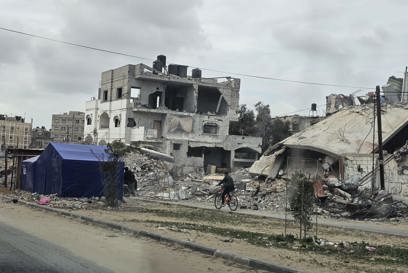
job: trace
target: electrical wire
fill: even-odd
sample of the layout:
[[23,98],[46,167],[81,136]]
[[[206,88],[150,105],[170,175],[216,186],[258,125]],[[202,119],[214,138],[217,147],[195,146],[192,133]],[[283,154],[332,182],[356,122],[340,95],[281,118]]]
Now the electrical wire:
[[[344,84],[332,83],[327,83],[310,81],[306,81],[287,79],[280,78],[276,77],[251,74],[235,72],[224,71],[210,68],[201,68],[200,69],[207,71],[226,74],[235,75],[243,77],[267,80],[285,82],[299,84],[307,85],[322,86],[337,87],[346,88],[361,89],[372,90],[374,87],[369,87],[349,85]],[[52,38],[36,34],[21,31],[13,29],[0,26],[0,30],[17,34],[34,38],[41,39],[54,42],[63,44],[101,52],[123,56],[135,58],[145,60],[154,61],[150,58],[136,55],[124,52],[121,52],[108,49],[99,48],[94,46],[81,44]],[[189,65],[189,67],[194,68],[199,68],[198,66]]]
[[[309,107],[307,108],[301,109],[290,112],[284,114],[278,115],[281,116],[285,116],[294,114],[310,110],[311,108]],[[315,105],[318,107],[326,106],[327,104],[325,103],[323,104]]]
[[92,46],[80,44],[62,40],[60,40],[39,35],[20,31],[15,30],[3,27],[0,26],[0,30],[1,30],[18,34],[31,37],[45,40],[63,44],[78,47],[84,48],[86,49],[98,51],[106,53],[119,55],[129,57],[145,60],[151,60],[151,58],[148,58],[131,54],[122,52],[99,48]]

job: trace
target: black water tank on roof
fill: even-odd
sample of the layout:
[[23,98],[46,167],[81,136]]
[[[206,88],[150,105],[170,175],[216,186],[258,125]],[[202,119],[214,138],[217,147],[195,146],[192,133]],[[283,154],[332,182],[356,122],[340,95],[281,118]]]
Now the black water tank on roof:
[[201,78],[202,76],[202,71],[198,68],[194,68],[192,71],[192,78]]
[[316,103],[312,103],[311,106],[311,111],[317,111],[317,104]]
[[182,65],[178,65],[178,76],[183,77],[187,77],[187,70],[188,66]]
[[158,60],[161,64],[163,68],[164,67],[166,66],[166,56],[164,55],[158,55],[157,58],[157,62]]
[[178,65],[174,64],[169,64],[168,69],[168,74],[174,75],[178,75]]

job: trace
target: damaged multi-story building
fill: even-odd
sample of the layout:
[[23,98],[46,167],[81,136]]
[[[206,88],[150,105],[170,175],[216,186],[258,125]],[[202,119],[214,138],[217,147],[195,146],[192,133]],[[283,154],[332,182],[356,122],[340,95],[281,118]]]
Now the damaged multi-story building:
[[[254,174],[274,179],[281,173],[290,177],[295,173],[299,171],[306,174],[310,177],[322,177],[326,174],[332,175],[343,181],[348,181],[358,176],[360,186],[374,189],[380,187],[378,161],[378,143],[376,137],[376,125],[378,117],[374,118],[373,113],[373,104],[345,107],[321,121],[293,135],[270,147],[251,167],[249,171]],[[404,197],[408,197],[408,105],[401,105],[383,104],[381,109],[382,127],[382,140],[384,156],[385,182],[385,189],[389,192]]]
[[36,126],[38,127],[32,129],[31,143],[30,148],[38,148],[43,149],[52,141],[51,134],[51,130],[47,130],[44,126],[40,127]]
[[289,133],[292,134],[299,132],[309,127],[323,119],[325,117],[317,116],[311,116],[291,115],[287,115],[285,116],[280,116],[272,118],[272,122],[279,120],[288,125]]
[[103,144],[118,140],[128,144],[148,147],[173,156],[175,161],[175,165],[185,172],[194,168],[205,168],[209,165],[215,165],[222,168],[232,168],[238,166],[250,166],[257,158],[260,151],[261,138],[244,136],[228,135],[230,121],[237,121],[238,117],[240,83],[240,79],[228,77],[210,78],[203,78],[201,69],[194,68],[188,76],[188,66],[173,64],[166,65],[166,56],[160,54],[152,67],[144,64],[129,65],[102,72],[98,97],[86,102],[85,127],[85,142]]
[[31,142],[32,121],[28,124],[23,117],[19,116],[10,117],[6,115],[0,114],[0,150],[3,151],[9,148],[24,148],[24,149],[28,148]]
[[84,113],[77,111],[69,111],[68,113],[58,114],[52,114],[52,124],[51,135],[53,142],[60,142],[79,143],[83,143],[84,125]]

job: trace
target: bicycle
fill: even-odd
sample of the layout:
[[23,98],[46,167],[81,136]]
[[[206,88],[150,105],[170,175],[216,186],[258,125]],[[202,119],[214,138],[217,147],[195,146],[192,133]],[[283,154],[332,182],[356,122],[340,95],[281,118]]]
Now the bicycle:
[[[231,211],[236,211],[238,207],[238,199],[233,193],[232,191],[225,196],[224,204],[227,204]],[[216,209],[221,209],[223,205],[222,202],[222,194],[223,190],[222,188],[215,194],[214,201],[214,205]]]

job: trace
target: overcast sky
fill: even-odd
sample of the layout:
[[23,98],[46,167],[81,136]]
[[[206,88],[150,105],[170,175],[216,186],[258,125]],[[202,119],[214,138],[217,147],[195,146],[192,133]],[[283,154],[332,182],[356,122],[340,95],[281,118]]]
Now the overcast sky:
[[[372,87],[385,84],[390,75],[402,77],[403,69],[408,63],[408,1],[387,1],[353,0],[347,1],[221,0],[151,0],[147,1],[127,0],[118,1],[62,0],[57,1],[45,0],[0,0],[0,26],[49,37],[152,58],[159,54],[166,54],[169,63],[178,63],[226,71],[297,80]],[[102,53],[0,31],[0,113],[11,115],[21,115],[34,120],[34,125],[50,127],[52,113],[60,113],[71,110],[84,111],[84,102],[97,93],[101,72],[127,64],[145,62],[150,65],[150,61]],[[325,102],[325,96],[331,93],[352,93],[358,89],[305,85],[242,77],[240,103],[252,106],[258,101],[269,104],[273,115],[285,114],[310,107],[311,102],[315,102],[319,105]],[[203,70],[203,76],[217,76],[221,74]]]

